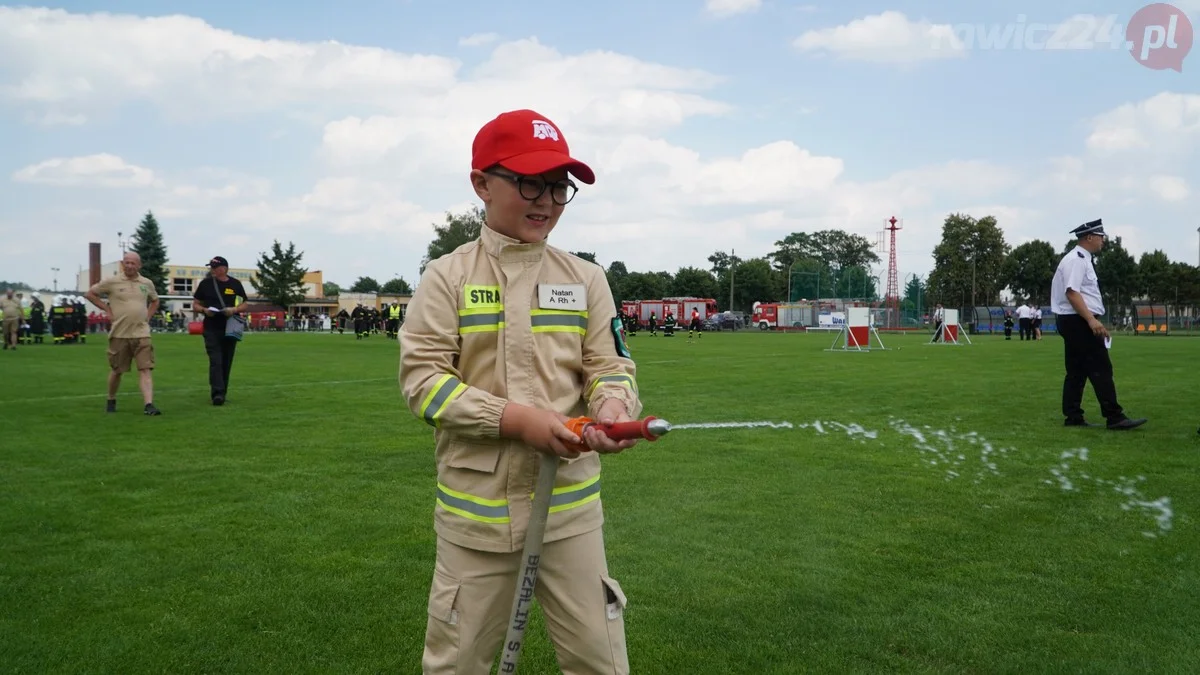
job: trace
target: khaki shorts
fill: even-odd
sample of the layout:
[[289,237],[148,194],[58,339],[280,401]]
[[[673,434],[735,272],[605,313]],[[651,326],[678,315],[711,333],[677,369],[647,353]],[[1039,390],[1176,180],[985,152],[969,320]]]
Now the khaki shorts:
[[150,338],[110,338],[107,353],[110,366],[115,372],[124,373],[129,371],[131,363],[136,361],[138,370],[152,370],[155,366],[153,345]]

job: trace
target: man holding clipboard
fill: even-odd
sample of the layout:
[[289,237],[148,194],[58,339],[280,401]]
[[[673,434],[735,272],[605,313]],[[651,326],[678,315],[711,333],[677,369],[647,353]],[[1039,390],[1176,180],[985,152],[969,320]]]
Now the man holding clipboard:
[[246,301],[246,292],[240,280],[229,275],[229,265],[225,258],[217,256],[209,261],[210,273],[197,285],[193,298],[193,313],[204,314],[203,325],[203,338],[209,362],[209,374],[211,399],[214,406],[222,406],[225,402],[233,359],[238,339],[227,335],[228,320],[241,321],[242,304]]
[[1052,308],[1057,317],[1057,329],[1064,340],[1066,372],[1062,397],[1062,408],[1066,426],[1093,426],[1086,421],[1081,405],[1085,383],[1091,382],[1109,430],[1127,430],[1141,426],[1147,419],[1130,419],[1118,403],[1109,351],[1112,337],[1099,319],[1105,312],[1094,264],[1094,255],[1102,249],[1107,238],[1100,219],[1079,226],[1072,231],[1078,241],[1077,246],[1062,258],[1053,279],[1051,294]]

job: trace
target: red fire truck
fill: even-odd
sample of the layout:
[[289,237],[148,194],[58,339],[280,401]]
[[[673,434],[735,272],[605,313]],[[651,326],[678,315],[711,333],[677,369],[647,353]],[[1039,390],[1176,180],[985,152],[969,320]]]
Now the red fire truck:
[[761,330],[805,330],[806,326],[814,325],[813,316],[814,309],[812,303],[766,303],[756,302],[753,307],[753,312],[751,322]]
[[677,323],[680,327],[685,328],[690,324],[692,310],[696,310],[701,321],[705,320],[709,317],[718,313],[716,301],[710,298],[676,297],[670,297],[660,300],[631,300],[623,301],[621,308],[624,313],[635,318],[640,326],[647,326],[652,313],[657,324],[661,329],[664,317],[668,311],[673,313]]

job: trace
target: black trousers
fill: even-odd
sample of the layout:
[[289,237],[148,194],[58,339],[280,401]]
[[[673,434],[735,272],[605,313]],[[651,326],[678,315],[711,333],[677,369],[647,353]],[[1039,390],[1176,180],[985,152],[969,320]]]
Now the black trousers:
[[209,377],[211,397],[222,396],[226,395],[230,378],[231,370],[238,341],[233,339],[225,338],[223,333],[204,331],[203,338],[209,362]]
[[1028,339],[1032,339],[1032,319],[1026,318],[1020,318],[1018,321],[1020,336],[1020,340],[1026,340],[1028,335]]
[[1103,338],[1095,335],[1082,317],[1075,315],[1057,315],[1057,330],[1064,339],[1066,375],[1064,381],[1062,397],[1062,413],[1069,419],[1080,419],[1085,416],[1081,406],[1085,384],[1090,381],[1104,417],[1109,421],[1117,421],[1124,418],[1123,408],[1118,404],[1111,361]]

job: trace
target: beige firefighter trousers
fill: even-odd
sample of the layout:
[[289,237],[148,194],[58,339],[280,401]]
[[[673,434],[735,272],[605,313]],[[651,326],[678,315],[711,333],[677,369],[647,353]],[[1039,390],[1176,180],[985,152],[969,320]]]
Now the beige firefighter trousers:
[[[523,552],[491,553],[461,547],[438,537],[437,556],[428,607],[428,623],[423,658],[423,672],[427,675],[487,675],[497,659],[507,630]],[[624,628],[625,597],[618,583],[608,576],[601,528],[591,532],[544,544],[535,593],[556,652],[558,664],[564,675],[590,674],[621,675],[629,673]]]

